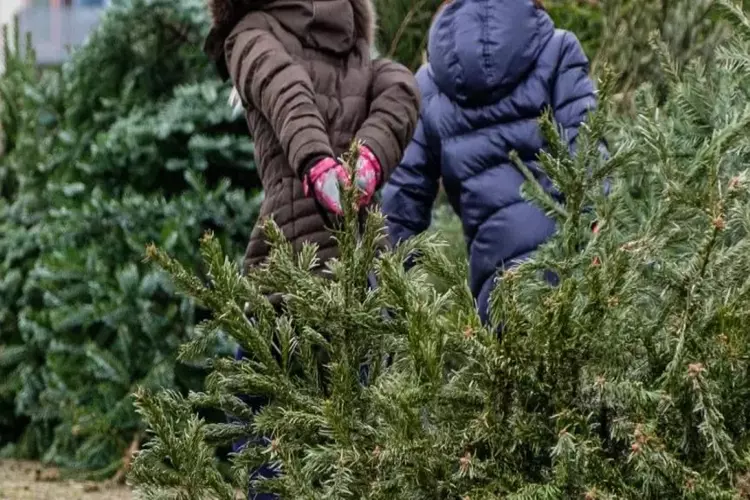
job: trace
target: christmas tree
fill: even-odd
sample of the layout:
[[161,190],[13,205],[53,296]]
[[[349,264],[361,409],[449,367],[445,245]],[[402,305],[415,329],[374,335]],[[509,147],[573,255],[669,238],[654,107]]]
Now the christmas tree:
[[7,148],[0,162],[0,178],[5,179],[0,206],[0,396],[4,414],[17,416],[1,431],[3,454],[36,458],[97,477],[108,477],[128,464],[130,451],[139,445],[144,428],[133,406],[132,394],[136,387],[200,388],[203,373],[195,367],[175,364],[176,351],[204,314],[189,297],[175,298],[172,285],[161,273],[140,261],[144,244],[154,240],[187,263],[199,268],[200,258],[195,242],[206,229],[221,232],[224,247],[239,256],[256,216],[260,192],[245,121],[226,105],[230,87],[215,77],[211,62],[201,53],[201,41],[210,24],[203,1],[119,0],[108,8],[100,26],[64,67],[40,75],[30,55],[9,53],[7,72],[0,77],[0,87],[14,99],[4,100],[0,112]]
[[33,266],[34,259],[39,255],[38,232],[33,230],[40,217],[49,207],[43,188],[31,179],[29,164],[45,170],[51,155],[45,155],[59,143],[61,136],[59,132],[61,107],[60,74],[54,71],[38,74],[33,51],[24,54],[19,51],[19,34],[17,26],[11,39],[7,25],[3,30],[3,54],[5,71],[0,77],[0,126],[3,146],[0,158],[0,381],[0,447],[17,440],[28,428],[22,448],[37,448],[41,429],[28,426],[29,415],[17,410],[19,404],[41,388],[41,380],[37,371],[40,352],[34,343],[26,344],[21,328],[25,278]]
[[[243,278],[210,234],[200,245],[210,274],[207,282],[154,246],[148,255],[170,273],[178,287],[214,312],[181,351],[181,359],[204,359],[211,371],[205,391],[184,397],[171,392],[140,391],[136,399],[153,437],[137,459],[131,478],[147,498],[233,498],[236,488],[246,489],[250,470],[269,462],[281,472],[272,480],[254,480],[256,489],[280,493],[283,498],[513,498],[732,498],[747,497],[749,448],[748,346],[750,243],[750,197],[747,172],[750,78],[745,54],[750,38],[750,21],[738,8],[724,2],[723,12],[738,28],[738,36],[710,69],[698,63],[680,69],[660,43],[652,46],[670,80],[666,97],[646,87],[638,94],[638,117],[622,125],[608,116],[610,86],[602,85],[602,108],[586,122],[573,159],[548,118],[542,121],[549,148],[541,157],[543,167],[566,197],[564,205],[555,201],[530,180],[525,192],[558,220],[559,233],[528,262],[504,273],[492,298],[493,325],[480,326],[464,278],[464,263],[448,260],[435,236],[421,236],[395,250],[376,255],[374,242],[382,236],[382,215],[372,212],[363,227],[350,208],[339,234],[342,258],[330,264],[328,278],[311,274],[316,259],[313,247],[295,255],[272,222],[265,229],[275,248],[268,262]],[[232,458],[234,474],[225,480],[212,458],[215,444],[259,436]],[[208,349],[216,335],[229,335],[253,356],[241,361],[213,356]],[[202,421],[195,409],[216,407],[246,423],[215,424]],[[254,415],[237,395],[266,395],[271,402]],[[265,295],[272,291],[285,295],[284,313],[277,317]],[[612,138],[612,156],[600,158],[599,140]],[[432,274],[452,285],[439,293],[431,283]],[[406,271],[401,263],[416,252],[418,265]],[[378,289],[366,288],[367,273],[377,275]],[[607,197],[601,188],[605,179],[613,180]],[[557,277],[553,286],[545,277],[551,272]]]

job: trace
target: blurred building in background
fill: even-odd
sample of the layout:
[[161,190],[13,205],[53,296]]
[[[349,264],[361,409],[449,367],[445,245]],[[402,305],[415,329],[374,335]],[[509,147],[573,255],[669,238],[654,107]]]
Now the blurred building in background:
[[52,66],[61,64],[66,60],[71,49],[83,43],[88,35],[97,25],[104,10],[111,0],[0,0],[0,23],[12,25],[14,17],[18,15],[21,45],[23,49],[26,41],[25,34],[30,33],[40,66]]
[[[25,4],[27,0],[0,0],[0,25],[5,25],[12,26],[13,18]],[[4,41],[1,37],[0,40],[0,72],[4,71],[4,60],[2,52]]]

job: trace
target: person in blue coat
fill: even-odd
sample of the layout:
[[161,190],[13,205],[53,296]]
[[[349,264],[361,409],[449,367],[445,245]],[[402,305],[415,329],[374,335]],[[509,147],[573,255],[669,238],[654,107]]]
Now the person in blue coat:
[[555,232],[555,224],[542,210],[521,196],[521,187],[525,179],[509,156],[514,150],[548,191],[553,194],[552,184],[535,159],[545,145],[538,121],[546,109],[551,109],[558,125],[573,149],[579,127],[596,104],[595,87],[588,74],[589,63],[575,35],[555,27],[539,0],[455,0],[447,3],[436,16],[429,33],[427,62],[416,75],[423,99],[418,126],[401,162],[384,188],[382,205],[392,242],[396,244],[430,227],[432,210],[441,179],[452,209],[461,217],[470,265],[470,287],[477,301],[480,317],[488,322],[488,299],[498,272],[526,259]]

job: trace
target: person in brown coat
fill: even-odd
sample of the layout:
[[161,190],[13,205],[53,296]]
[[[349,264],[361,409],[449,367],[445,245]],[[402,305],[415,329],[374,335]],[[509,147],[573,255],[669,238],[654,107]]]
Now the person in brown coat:
[[[318,244],[320,265],[338,255],[335,239],[326,225],[328,214],[341,214],[339,187],[349,180],[338,158],[349,149],[352,140],[362,141],[356,179],[361,192],[360,207],[369,206],[375,192],[388,178],[399,162],[416,126],[420,104],[419,92],[414,76],[405,67],[385,59],[371,60],[375,29],[375,15],[370,0],[208,0],[214,24],[204,46],[223,78],[231,78],[255,143],[256,160],[265,194],[259,219],[272,217],[298,252],[306,242]],[[255,226],[244,258],[246,269],[263,262],[270,250],[259,227]],[[244,396],[244,401],[257,409],[265,403],[261,398]],[[265,467],[253,472],[253,477],[275,475],[272,469]],[[250,498],[275,498],[250,492]],[[245,356],[240,349],[236,357]]]
[[[208,0],[214,25],[206,42],[206,50],[215,60],[222,76],[230,77],[245,111],[250,133],[255,142],[256,160],[265,194],[259,218],[273,217],[295,249],[300,250],[306,241],[318,244],[320,264],[337,255],[336,243],[327,227],[324,210],[336,214],[341,212],[338,190],[339,183],[348,181],[338,159],[356,138],[362,142],[357,182],[363,191],[362,204],[369,204],[375,192],[398,164],[416,126],[420,104],[418,87],[412,73],[403,66],[385,59],[371,60],[370,55],[375,33],[375,16],[370,0]],[[269,249],[259,226],[252,231],[245,258],[245,266],[254,266],[266,259]]]

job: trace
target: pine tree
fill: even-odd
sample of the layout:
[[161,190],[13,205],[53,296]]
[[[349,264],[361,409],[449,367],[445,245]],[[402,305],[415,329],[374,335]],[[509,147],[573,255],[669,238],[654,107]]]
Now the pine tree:
[[[14,61],[3,82],[19,99],[17,107],[3,107],[3,127],[11,146],[0,162],[0,170],[15,180],[0,210],[0,376],[17,415],[31,423],[8,434],[14,442],[4,453],[34,457],[98,477],[110,476],[127,463],[127,451],[138,444],[144,429],[133,407],[131,395],[136,386],[167,387],[180,391],[199,387],[202,375],[198,367],[175,366],[175,352],[204,314],[188,297],[175,301],[172,284],[160,273],[139,261],[145,243],[155,241],[186,262],[200,266],[195,240],[206,230],[221,232],[223,246],[239,257],[257,213],[259,193],[252,146],[242,119],[226,105],[230,88],[215,77],[213,67],[201,52],[201,39],[210,25],[202,1],[119,0],[107,11],[100,27],[64,67],[40,78],[32,62]],[[19,125],[6,127],[16,116]]]
[[663,81],[659,60],[652,48],[651,39],[654,33],[680,63],[698,59],[711,59],[717,46],[726,41],[726,25],[712,13],[717,0],[661,0],[657,1],[639,0],[619,0],[612,2],[597,2],[597,8],[601,10],[601,36],[598,42],[598,51],[594,54],[589,54],[595,71],[603,65],[609,66],[618,76],[617,88],[622,92],[631,92],[645,82]]
[[[34,343],[25,344],[20,326],[22,322],[21,310],[26,300],[35,300],[29,296],[24,297],[23,286],[35,258],[39,255],[38,232],[33,229],[40,217],[50,206],[43,190],[35,181],[28,165],[34,165],[46,170],[46,162],[52,158],[46,154],[58,145],[62,137],[60,130],[61,97],[60,74],[54,70],[38,75],[33,50],[25,54],[18,51],[20,34],[16,26],[12,40],[8,28],[3,27],[3,40],[5,72],[0,77],[0,122],[2,149],[0,163],[0,381],[0,446],[17,440],[26,427],[28,416],[18,411],[18,407],[42,386],[37,361],[42,355]],[[42,437],[37,427],[34,432],[27,433],[24,448],[35,448]]]
[[378,15],[378,46],[382,55],[396,60],[415,71],[421,66],[423,54],[427,47],[428,31],[432,18],[444,1],[443,0],[398,1],[376,0],[375,4]]
[[[536,499],[541,498],[735,498],[748,495],[748,346],[750,243],[750,196],[747,170],[750,78],[746,66],[750,19],[726,1],[723,11],[738,28],[738,37],[710,69],[699,62],[680,69],[660,43],[652,45],[670,79],[666,97],[647,87],[638,94],[638,116],[621,125],[609,116],[612,79],[602,84],[602,105],[579,136],[577,157],[571,158],[549,119],[542,120],[550,151],[541,155],[542,165],[567,198],[562,206],[530,180],[525,192],[558,220],[559,233],[528,262],[504,273],[491,299],[493,325],[480,326],[465,281],[465,263],[448,261],[436,237],[424,235],[395,250],[375,255],[373,242],[382,236],[382,216],[375,211],[362,228],[350,208],[340,235],[342,257],[330,265],[330,280],[310,274],[315,252],[309,247],[296,257],[272,222],[265,226],[275,247],[267,264],[243,278],[210,234],[200,245],[210,276],[207,282],[154,246],[148,255],[170,273],[178,287],[214,312],[181,350],[182,359],[204,359],[211,370],[205,391],[184,397],[170,392],[139,391],[138,404],[153,438],[138,457],[132,478],[147,498],[233,498],[235,488],[246,489],[249,469],[265,461],[275,464],[283,475],[255,485],[288,498]],[[234,475],[224,480],[212,458],[215,444],[258,434],[267,438],[233,456]],[[229,335],[253,355],[242,362],[215,356],[207,349],[215,335]],[[202,407],[219,408],[247,424],[207,424],[195,412]],[[267,395],[271,402],[254,416],[237,396],[244,393]],[[264,295],[273,290],[287,297],[283,314],[278,318]],[[611,157],[602,160],[597,146],[603,137],[614,138]],[[420,256],[418,265],[406,272],[401,263],[416,250]],[[433,274],[453,285],[439,293],[430,283]],[[368,290],[364,280],[371,269],[378,276],[378,290]],[[613,180],[608,197],[602,190],[603,179]],[[544,278],[553,272],[555,285]]]

